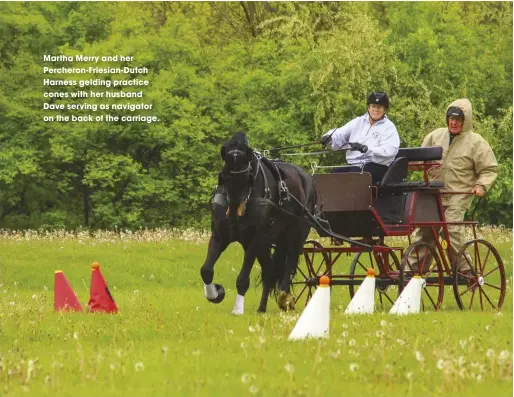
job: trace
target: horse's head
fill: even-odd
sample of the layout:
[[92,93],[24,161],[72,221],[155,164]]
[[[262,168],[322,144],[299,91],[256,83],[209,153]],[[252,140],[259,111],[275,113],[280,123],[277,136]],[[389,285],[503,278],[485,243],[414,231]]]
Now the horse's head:
[[247,136],[242,132],[238,132],[228,141],[221,147],[221,156],[225,163],[225,167],[231,175],[247,172],[252,159],[253,151],[249,146],[249,142]]
[[226,188],[229,207],[227,214],[233,211],[237,206],[237,212],[240,217],[244,212],[244,208],[251,191],[253,184],[253,177],[251,164],[253,156],[253,151],[250,147],[247,135],[239,131],[228,141],[222,146],[220,154],[224,162],[224,168],[220,175],[220,184],[223,184]]

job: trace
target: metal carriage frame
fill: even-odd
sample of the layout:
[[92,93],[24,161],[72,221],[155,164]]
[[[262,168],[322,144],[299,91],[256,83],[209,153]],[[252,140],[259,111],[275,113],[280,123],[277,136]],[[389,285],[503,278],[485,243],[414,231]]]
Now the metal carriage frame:
[[[442,147],[401,149],[378,186],[372,186],[370,174],[366,172],[314,174],[314,178],[323,203],[322,210],[324,218],[331,227],[316,227],[319,237],[331,237],[331,243],[325,247],[318,241],[308,240],[303,247],[304,268],[299,267],[293,283],[297,302],[309,300],[322,275],[330,275],[332,285],[348,285],[351,298],[362,282],[369,267],[375,268],[377,297],[381,306],[391,305],[413,276],[421,276],[424,280],[422,310],[439,310],[442,306],[445,288],[451,284],[458,307],[463,309],[499,310],[503,304],[506,288],[506,279],[503,261],[497,250],[491,243],[477,237],[477,222],[474,217],[478,201],[472,213],[472,221],[446,222],[442,198],[443,194],[472,194],[467,192],[444,192],[442,183],[429,181],[430,171],[441,165],[435,161],[442,158]],[[464,244],[455,256],[452,254],[449,227],[472,227],[473,238]],[[435,244],[430,245],[424,242],[411,242],[411,235],[418,228],[429,228]],[[385,237],[408,237],[408,247],[389,247],[384,242]],[[341,272],[336,264],[344,254],[354,255],[348,272]],[[409,170],[423,170],[423,181],[409,182],[407,176]],[[466,273],[459,271],[457,264],[463,261],[472,269]],[[439,240],[439,229],[443,238]]]

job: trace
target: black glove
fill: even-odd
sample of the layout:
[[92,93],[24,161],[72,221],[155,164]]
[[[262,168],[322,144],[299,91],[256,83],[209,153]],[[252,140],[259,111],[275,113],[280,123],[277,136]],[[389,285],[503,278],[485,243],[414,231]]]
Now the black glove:
[[332,138],[331,134],[329,135],[325,135],[320,139],[320,143],[325,147],[331,144],[332,140]]
[[361,153],[365,153],[368,151],[368,147],[359,143],[349,143],[350,146],[352,151],[360,151]]

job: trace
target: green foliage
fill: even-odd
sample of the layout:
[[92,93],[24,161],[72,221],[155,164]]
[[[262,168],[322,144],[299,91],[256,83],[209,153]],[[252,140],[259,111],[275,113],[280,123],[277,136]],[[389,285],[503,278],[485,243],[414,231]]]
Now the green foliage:
[[[221,165],[218,148],[237,130],[247,131],[253,146],[261,151],[276,146],[311,142],[328,130],[365,112],[365,99],[370,90],[385,89],[390,95],[392,104],[389,115],[399,129],[403,147],[419,146],[425,134],[444,124],[444,109],[455,98],[466,96],[472,101],[475,112],[475,129],[490,141],[502,170],[479,215],[483,223],[512,224],[512,4],[507,2],[383,2],[358,3],[338,2],[293,3],[289,2],[151,2],[147,3],[29,2],[0,4],[0,227],[76,227],[80,225],[92,228],[126,227],[131,228],[190,225],[208,226],[209,214],[207,204]],[[143,102],[154,104],[151,113],[159,118],[158,123],[43,123],[43,101],[43,54],[134,55],[134,60],[121,66],[147,66],[151,85],[145,88]],[[55,76],[73,78],[109,78],[95,74]],[[307,168],[312,158],[294,158],[297,163]],[[75,100],[92,104],[100,101],[90,98]],[[111,99],[108,103],[127,103],[125,99]],[[75,91],[71,86],[58,91]],[[111,75],[111,79],[128,77]],[[51,103],[65,102],[54,98]]]

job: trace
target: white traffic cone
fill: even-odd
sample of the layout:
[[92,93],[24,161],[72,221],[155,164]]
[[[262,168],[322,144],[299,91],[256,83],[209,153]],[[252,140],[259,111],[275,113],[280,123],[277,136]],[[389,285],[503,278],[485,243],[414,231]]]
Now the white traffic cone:
[[425,280],[420,276],[414,276],[409,282],[402,292],[390,311],[390,314],[404,315],[412,313],[420,313],[421,295],[422,289],[425,284]]
[[370,268],[367,271],[367,275],[361,284],[350,303],[346,309],[344,314],[372,314],[374,311],[374,301],[375,283],[376,285],[375,277],[375,273],[374,269]]
[[327,276],[323,276],[319,279],[320,284],[313,295],[289,336],[289,340],[299,340],[309,338],[321,338],[329,336],[330,302],[330,278]]

